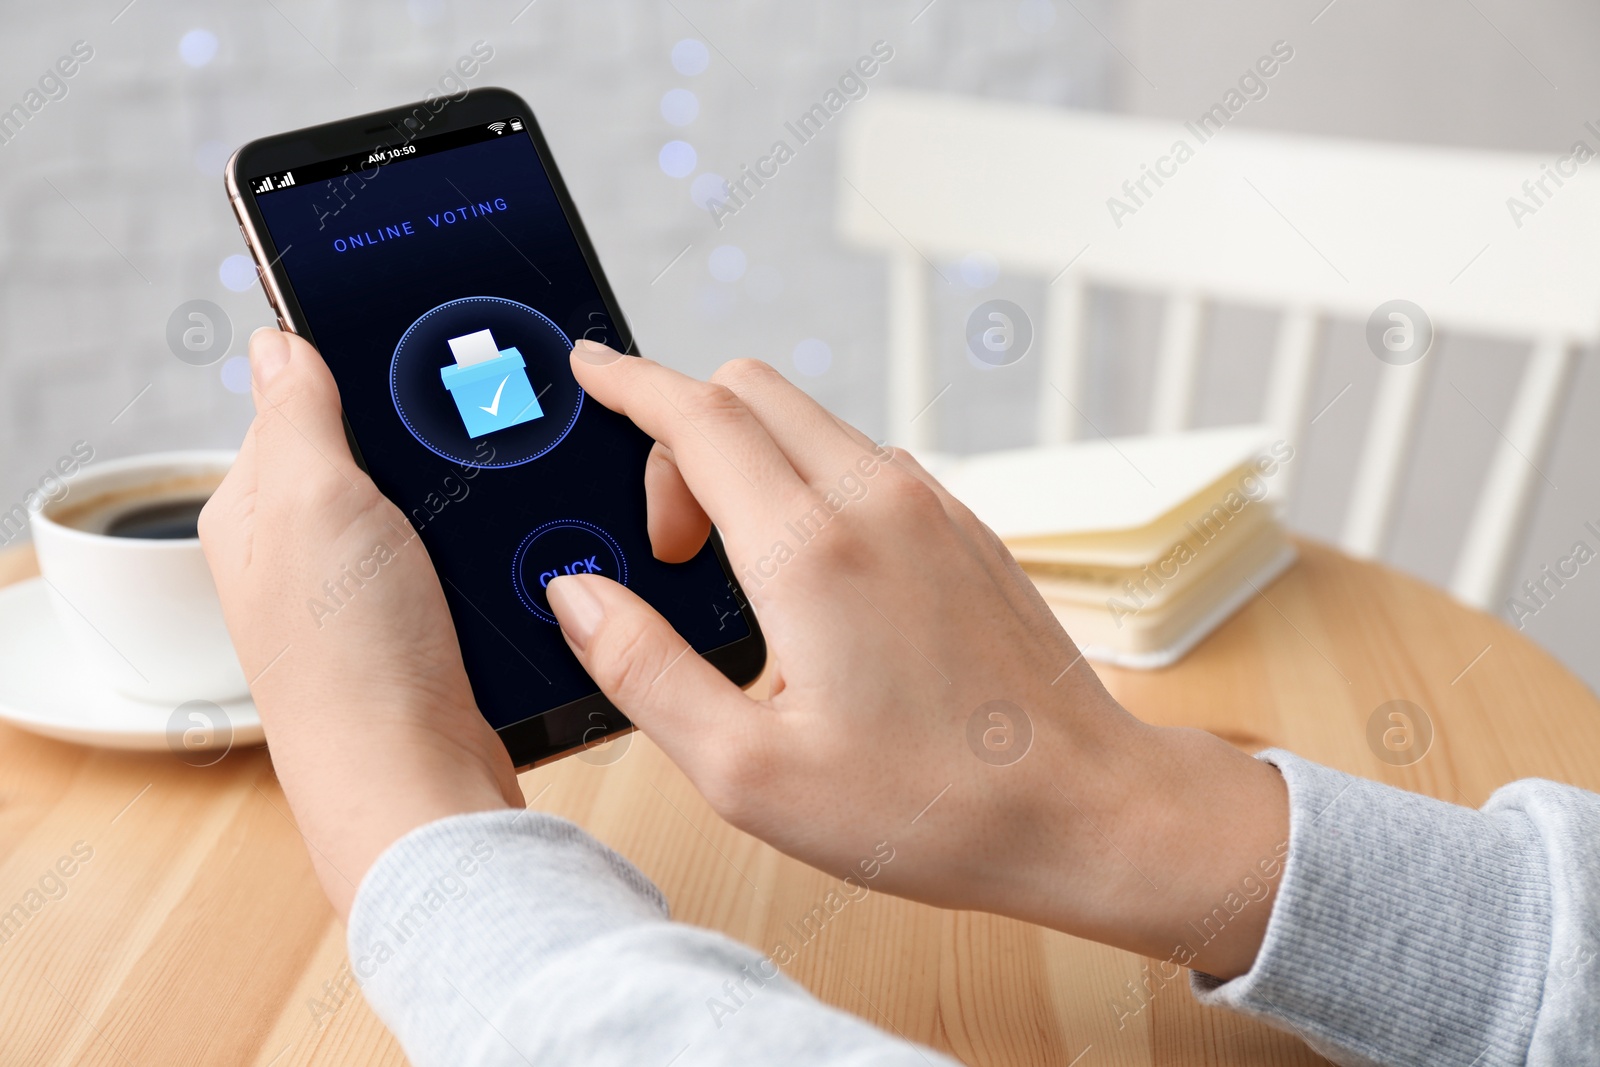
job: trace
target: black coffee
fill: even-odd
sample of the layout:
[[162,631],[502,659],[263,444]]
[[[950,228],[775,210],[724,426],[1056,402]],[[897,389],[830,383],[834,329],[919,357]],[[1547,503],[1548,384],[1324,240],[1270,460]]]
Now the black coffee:
[[200,512],[206,502],[206,498],[193,498],[167,501],[142,505],[120,513],[107,522],[104,531],[108,536],[148,539],[192,539],[198,536],[197,525]]

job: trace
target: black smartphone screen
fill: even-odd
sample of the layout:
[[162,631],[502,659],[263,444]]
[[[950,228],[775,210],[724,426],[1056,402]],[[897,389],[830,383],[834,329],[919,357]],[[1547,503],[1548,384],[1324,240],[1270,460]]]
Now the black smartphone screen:
[[[482,713],[499,730],[598,692],[567,647],[545,598],[545,582],[563,573],[597,573],[619,581],[648,601],[702,654],[753,637],[742,598],[713,541],[688,563],[667,564],[654,559],[647,534],[643,470],[652,441],[633,424],[584,395],[569,368],[571,344],[585,336],[623,350],[628,345],[557,178],[547,172],[529,115],[507,115],[474,127],[375,148],[363,157],[319,161],[273,174],[238,173],[241,196],[252,197],[305,325],[337,380],[352,437],[375,484],[404,512],[434,561],[451,609],[469,676]],[[369,560],[355,560],[306,606],[325,625],[335,625],[341,600],[360,595],[360,582],[384,580],[376,545]]]

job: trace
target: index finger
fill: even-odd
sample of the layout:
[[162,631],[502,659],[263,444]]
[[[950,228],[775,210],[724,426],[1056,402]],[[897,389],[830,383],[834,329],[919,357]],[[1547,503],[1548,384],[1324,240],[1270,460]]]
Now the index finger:
[[790,513],[813,494],[759,420],[733,391],[715,383],[701,382],[642,357],[623,356],[601,346],[574,349],[572,367],[581,387],[604,406],[629,418],[647,434],[670,449],[687,486],[731,544],[755,547],[766,534],[771,516]]

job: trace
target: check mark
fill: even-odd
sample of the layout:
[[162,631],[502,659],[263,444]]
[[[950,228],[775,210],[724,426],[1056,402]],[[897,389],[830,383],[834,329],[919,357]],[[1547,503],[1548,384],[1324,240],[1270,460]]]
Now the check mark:
[[489,406],[480,406],[480,410],[484,411],[492,417],[496,417],[498,413],[498,409],[503,391],[509,377],[509,375],[500,382],[492,402]]

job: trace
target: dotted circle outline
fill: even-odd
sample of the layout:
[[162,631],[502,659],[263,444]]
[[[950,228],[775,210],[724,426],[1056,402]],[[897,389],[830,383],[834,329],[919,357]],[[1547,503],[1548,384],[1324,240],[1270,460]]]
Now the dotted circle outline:
[[543,523],[525,536],[514,554],[512,563],[514,588],[523,605],[540,620],[549,623],[559,625],[558,620],[550,613],[537,605],[527,591],[522,577],[523,561],[526,551],[536,539],[544,533],[557,528],[580,528],[597,535],[607,543],[612,550],[619,566],[621,584],[626,586],[628,582],[628,573],[626,557],[616,539],[606,531],[598,526],[580,519],[559,519]]
[[453,300],[437,306],[422,315],[407,329],[396,346],[391,361],[390,387],[392,404],[408,431],[423,446],[440,457],[462,465],[479,469],[501,469],[523,465],[542,457],[562,442],[574,426],[581,411],[586,392],[579,386],[577,402],[567,425],[551,443],[533,455],[512,462],[494,463],[477,462],[451,455],[430,443],[411,423],[398,399],[396,382],[399,356],[407,340],[416,329],[431,316],[454,305],[481,301],[504,304],[529,312],[552,329],[570,351],[572,344],[565,334],[554,322],[537,310],[518,302],[503,298],[486,296],[475,296]]

